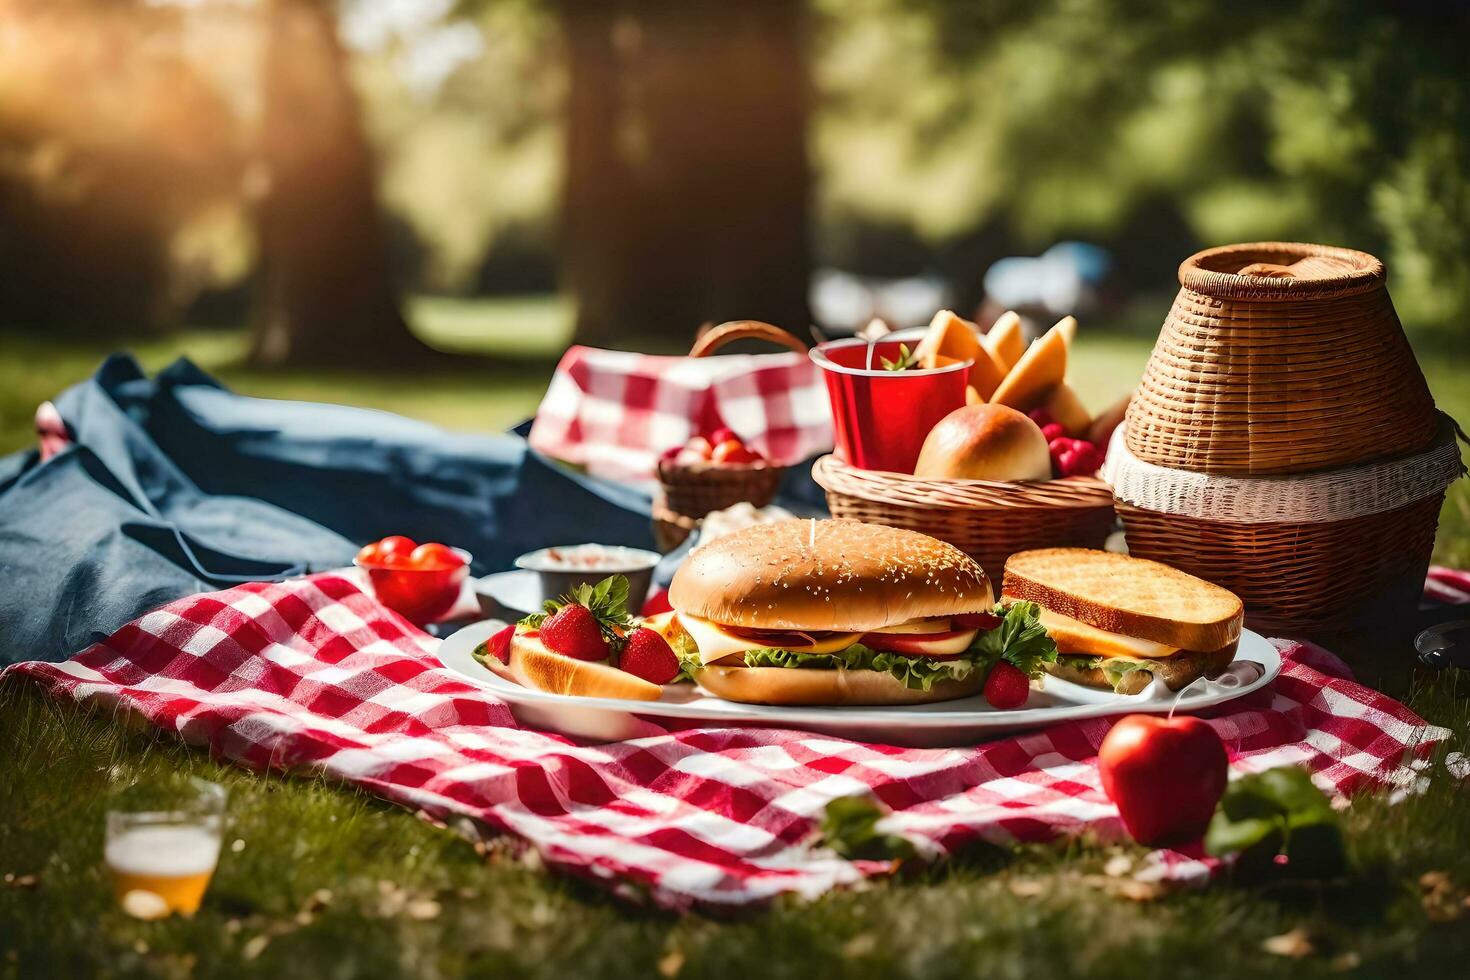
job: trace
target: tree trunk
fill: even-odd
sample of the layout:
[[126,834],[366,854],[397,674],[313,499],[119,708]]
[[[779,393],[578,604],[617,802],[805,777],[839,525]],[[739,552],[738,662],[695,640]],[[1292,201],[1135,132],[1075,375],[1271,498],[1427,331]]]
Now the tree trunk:
[[765,319],[803,333],[809,321],[806,301],[809,267],[806,224],[809,171],[805,143],[809,103],[805,6],[802,0],[610,0],[596,4],[565,0],[561,13],[571,72],[562,248],[563,276],[578,306],[577,339],[606,346],[652,337],[687,345],[701,322],[743,318]]
[[268,20],[264,66],[262,149],[268,184],[258,209],[261,253],[259,297],[251,359],[258,364],[392,365],[434,354],[413,336],[404,320],[388,270],[385,236],[375,198],[373,165],[331,7],[322,0],[271,0],[264,13]]

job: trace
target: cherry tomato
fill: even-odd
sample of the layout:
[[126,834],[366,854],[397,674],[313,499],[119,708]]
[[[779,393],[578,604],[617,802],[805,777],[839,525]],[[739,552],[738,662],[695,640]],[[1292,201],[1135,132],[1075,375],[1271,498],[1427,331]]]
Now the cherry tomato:
[[410,554],[401,551],[381,555],[375,564],[383,568],[406,569],[413,567]]
[[356,559],[357,563],[364,565],[371,565],[380,562],[381,558],[381,552],[379,542],[372,542],[362,547],[357,554]]
[[414,567],[423,568],[454,568],[463,564],[463,559],[448,546],[437,542],[421,544],[410,554],[410,562]]
[[412,553],[418,545],[412,539],[402,535],[390,535],[377,542],[380,557],[385,557],[394,554],[402,554],[406,556]]

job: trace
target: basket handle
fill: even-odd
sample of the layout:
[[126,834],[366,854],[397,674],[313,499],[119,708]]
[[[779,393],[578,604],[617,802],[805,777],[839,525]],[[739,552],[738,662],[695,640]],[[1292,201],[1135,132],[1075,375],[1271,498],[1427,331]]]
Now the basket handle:
[[711,355],[727,343],[742,339],[760,339],[788,348],[797,353],[807,353],[808,346],[798,338],[780,327],[765,322],[749,320],[727,322],[710,328],[697,338],[690,351],[690,357],[702,357]]

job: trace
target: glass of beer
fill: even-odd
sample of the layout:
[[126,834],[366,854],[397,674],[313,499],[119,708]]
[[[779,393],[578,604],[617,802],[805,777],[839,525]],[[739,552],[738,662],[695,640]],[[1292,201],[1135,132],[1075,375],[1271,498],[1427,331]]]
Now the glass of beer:
[[116,898],[128,912],[141,918],[156,918],[175,913],[191,917],[199,907],[218,860],[224,817],[225,791],[220,785],[197,779],[187,779],[167,787],[132,787],[115,799],[107,815],[105,861],[112,873]]

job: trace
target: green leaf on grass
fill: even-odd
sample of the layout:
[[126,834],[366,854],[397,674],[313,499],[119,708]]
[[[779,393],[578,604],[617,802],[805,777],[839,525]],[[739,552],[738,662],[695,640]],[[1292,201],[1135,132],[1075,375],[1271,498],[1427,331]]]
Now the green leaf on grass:
[[1328,877],[1341,871],[1347,862],[1339,819],[1328,798],[1316,787],[1306,769],[1290,765],[1243,777],[1229,784],[1204,838],[1206,853],[1219,857],[1238,855],[1245,860],[1268,862],[1278,854],[1285,854],[1292,874],[1299,877]]
[[902,836],[882,833],[877,828],[877,824],[887,813],[869,797],[842,797],[828,802],[820,826],[821,842],[840,856],[850,860],[899,860],[913,857],[916,853],[913,844]]

